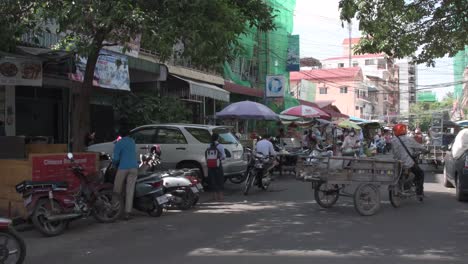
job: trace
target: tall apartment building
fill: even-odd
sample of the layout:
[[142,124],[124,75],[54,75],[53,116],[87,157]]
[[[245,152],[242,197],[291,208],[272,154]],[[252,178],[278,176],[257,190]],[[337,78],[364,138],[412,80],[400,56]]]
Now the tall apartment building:
[[417,97],[416,93],[417,81],[417,65],[408,58],[399,59],[395,62],[399,69],[399,84],[400,98],[399,102],[400,108],[400,118],[404,119],[408,118],[411,105],[417,102]]

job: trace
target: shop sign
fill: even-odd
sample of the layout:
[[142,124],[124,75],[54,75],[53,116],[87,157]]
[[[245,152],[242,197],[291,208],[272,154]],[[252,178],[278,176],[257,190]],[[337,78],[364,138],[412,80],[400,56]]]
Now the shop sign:
[[287,60],[287,64],[286,69],[288,72],[295,71],[300,71],[300,54],[299,35],[289,35],[288,38]]
[[266,91],[265,93],[266,97],[284,97],[285,92],[286,88],[286,78],[282,75],[268,75],[270,76],[266,76]]
[[42,86],[42,62],[38,60],[34,60],[26,58],[8,57],[0,57],[0,85],[25,86]]
[[[95,69],[94,76],[93,85],[98,87],[130,91],[130,80],[128,64],[128,60],[126,55],[120,54],[105,50],[101,50]],[[70,74],[70,79],[76,81],[83,82],[87,62],[87,58],[82,57],[78,57],[76,63],[76,73]]]
[[[70,191],[78,187],[80,183],[79,179],[74,174],[71,169],[72,165],[71,161],[67,159],[66,154],[56,154],[45,155],[31,156],[32,162],[32,181],[67,181]],[[74,154],[74,162],[82,167],[83,167],[85,175],[95,175],[96,171],[96,154],[92,153],[82,153],[78,154]]]

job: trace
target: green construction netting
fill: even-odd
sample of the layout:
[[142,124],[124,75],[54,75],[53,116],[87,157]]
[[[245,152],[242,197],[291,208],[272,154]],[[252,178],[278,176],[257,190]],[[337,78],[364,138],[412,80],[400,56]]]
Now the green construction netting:
[[[293,28],[294,11],[296,4],[296,0],[269,0],[265,1],[275,10],[275,16],[274,20],[276,28],[274,31],[264,32],[259,31],[255,28],[250,29],[248,33],[242,36],[239,41],[244,50],[235,60],[224,64],[224,77],[231,80],[236,83],[241,85],[258,89],[264,89],[267,75],[284,75],[286,78],[286,83],[289,84],[289,72],[286,71],[288,43],[288,36],[291,35]],[[271,105],[271,101],[265,102],[269,105],[276,111],[281,111],[289,107],[299,105],[298,101],[290,95],[288,86],[282,105],[278,105],[276,99],[274,105]]]
[[[453,60],[454,80],[456,82],[460,82],[464,80],[463,74],[465,69],[468,65],[468,45],[466,45],[464,50],[459,51],[455,56]],[[454,97],[457,99],[461,100],[463,93],[463,85],[461,82],[460,84],[456,84],[454,90]]]

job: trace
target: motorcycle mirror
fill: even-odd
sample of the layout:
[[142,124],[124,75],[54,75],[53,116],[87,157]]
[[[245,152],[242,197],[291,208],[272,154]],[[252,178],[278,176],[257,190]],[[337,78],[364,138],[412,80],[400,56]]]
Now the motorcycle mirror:
[[67,156],[67,157],[69,160],[73,160],[73,154],[72,153],[68,153]]

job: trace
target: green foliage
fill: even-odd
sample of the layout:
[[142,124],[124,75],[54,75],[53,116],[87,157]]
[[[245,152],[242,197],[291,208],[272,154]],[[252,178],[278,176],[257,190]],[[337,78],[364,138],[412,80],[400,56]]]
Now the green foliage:
[[114,97],[114,101],[113,103],[114,109],[118,114],[120,120],[129,125],[130,128],[155,123],[171,123],[175,122],[180,123],[190,123],[192,112],[188,109],[184,103],[176,98],[168,97],[161,98],[153,93],[141,93],[139,94],[121,94]]
[[443,111],[447,112],[447,111],[451,110],[453,103],[454,99],[453,97],[453,93],[449,92],[445,96],[442,101],[438,102],[418,102],[410,107],[410,113],[412,116],[412,121],[410,124],[410,128],[414,129],[418,127],[422,129],[422,131],[427,131],[431,125],[432,117],[433,112]]
[[[468,43],[468,9],[466,0],[454,0],[450,1],[438,0],[376,0],[372,1],[364,0],[340,0],[341,19],[348,22],[355,18],[359,20],[359,25],[364,37],[356,48],[356,53],[378,53],[383,52],[394,58],[414,57],[417,63],[424,63],[434,66],[434,58],[440,58],[446,55],[453,56]],[[415,55],[420,47],[422,52]]]

